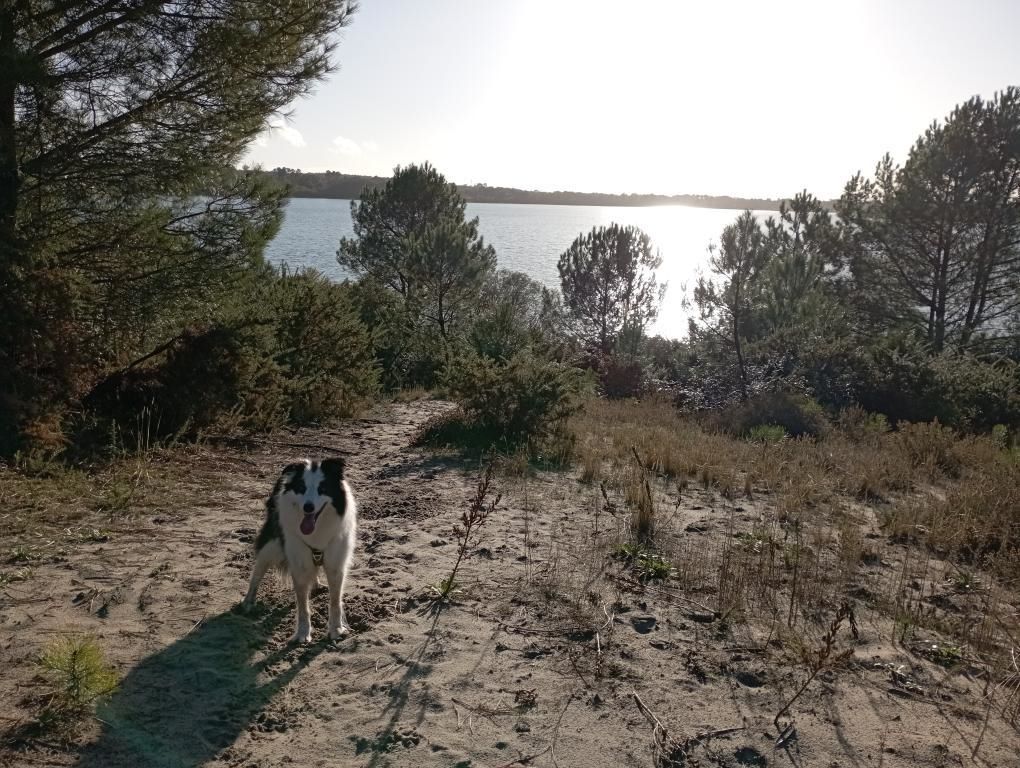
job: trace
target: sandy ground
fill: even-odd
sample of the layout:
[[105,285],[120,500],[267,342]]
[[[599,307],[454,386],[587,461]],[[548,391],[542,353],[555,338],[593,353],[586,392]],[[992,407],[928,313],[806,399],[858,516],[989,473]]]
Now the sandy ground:
[[[748,627],[724,629],[691,600],[666,588],[645,589],[622,576],[622,566],[586,545],[611,533],[612,517],[593,517],[595,489],[578,483],[575,471],[498,480],[505,499],[468,553],[455,601],[439,610],[427,599],[428,587],[448,575],[458,549],[452,529],[478,481],[478,467],[409,447],[410,436],[421,422],[448,405],[428,401],[381,406],[368,417],[328,430],[305,431],[244,446],[206,447],[152,467],[175,477],[173,491],[115,527],[108,540],[83,543],[34,566],[32,578],[0,588],[0,698],[11,734],[28,715],[39,681],[32,662],[43,645],[62,632],[95,633],[123,680],[79,745],[7,738],[0,753],[0,765],[100,768],[207,766],[653,766],[653,725],[635,702],[635,694],[687,750],[674,764],[732,766],[1020,766],[1020,735],[993,715],[986,720],[979,679],[943,671],[888,643],[888,632],[864,622],[851,664],[821,673],[790,711],[795,725],[780,742],[772,718],[805,677],[804,669],[781,664],[761,647],[767,638]],[[312,645],[287,646],[295,618],[292,596],[282,577],[267,577],[254,617],[233,610],[246,589],[252,540],[263,515],[263,501],[280,467],[297,457],[339,452],[348,457],[348,476],[360,503],[359,543],[346,600],[354,634],[336,644],[325,640],[326,594],[315,595]],[[724,509],[692,499],[675,514],[693,544],[718,534]],[[0,531],[0,552],[15,544]]]

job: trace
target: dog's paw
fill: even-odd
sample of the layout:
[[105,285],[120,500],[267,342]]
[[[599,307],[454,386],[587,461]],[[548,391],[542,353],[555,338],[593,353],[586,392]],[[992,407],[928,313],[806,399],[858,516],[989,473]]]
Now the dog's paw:
[[235,611],[242,614],[248,614],[252,613],[255,607],[255,601],[253,600],[244,599],[235,606]]
[[307,644],[311,642],[311,633],[310,628],[303,630],[299,629],[290,637],[289,643],[294,644]]
[[328,634],[329,640],[340,640],[353,631],[350,626],[344,624],[329,630]]

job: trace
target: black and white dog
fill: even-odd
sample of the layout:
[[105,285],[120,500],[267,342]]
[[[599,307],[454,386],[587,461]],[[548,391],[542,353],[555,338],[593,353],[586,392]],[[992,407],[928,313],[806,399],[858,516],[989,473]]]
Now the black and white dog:
[[266,518],[255,543],[256,554],[249,588],[242,604],[248,610],[254,605],[259,584],[268,569],[274,567],[289,572],[293,582],[297,606],[297,628],[291,642],[308,643],[311,638],[309,596],[317,581],[318,567],[325,571],[329,589],[329,611],[328,636],[335,640],[350,630],[345,617],[342,594],[356,539],[356,504],[350,488],[344,478],[344,461],[340,458],[328,458],[319,462],[306,460],[285,466],[266,503]]

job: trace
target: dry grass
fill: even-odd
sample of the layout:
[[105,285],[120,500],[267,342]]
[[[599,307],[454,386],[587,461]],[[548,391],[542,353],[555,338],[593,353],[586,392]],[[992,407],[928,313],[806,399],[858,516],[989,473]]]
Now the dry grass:
[[[760,621],[789,633],[821,631],[834,609],[849,600],[866,607],[894,640],[916,655],[930,655],[932,646],[939,648],[937,663],[948,665],[964,658],[982,664],[1006,713],[1020,711],[1020,686],[1015,666],[1020,647],[1020,464],[992,437],[962,438],[937,424],[907,425],[893,433],[882,420],[860,413],[848,413],[822,438],[751,442],[708,431],[694,419],[681,416],[664,401],[594,402],[573,419],[581,478],[587,484],[601,477],[613,500],[633,520],[652,520],[655,525],[641,543],[674,565],[669,579],[659,587],[698,601],[728,620]],[[691,535],[683,510],[705,510],[711,522],[707,534]],[[634,541],[635,527],[621,535]],[[940,643],[922,642],[937,635]]]
[[0,549],[0,583],[24,580],[29,577],[32,569],[21,567],[53,558],[82,543],[107,541],[111,529],[128,524],[138,514],[162,503],[171,503],[165,492],[170,482],[163,467],[155,467],[163,456],[157,451],[146,451],[117,459],[99,468],[83,469],[68,466],[56,460],[36,457],[23,458],[14,466],[0,467],[0,527],[3,531],[3,545]]

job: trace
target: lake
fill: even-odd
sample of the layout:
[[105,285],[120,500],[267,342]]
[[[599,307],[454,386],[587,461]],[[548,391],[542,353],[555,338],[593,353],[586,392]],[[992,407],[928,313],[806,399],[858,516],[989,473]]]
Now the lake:
[[[717,241],[724,226],[736,219],[741,211],[677,206],[631,207],[569,206],[521,204],[468,203],[466,216],[479,218],[479,231],[496,250],[499,267],[523,272],[550,287],[559,287],[557,260],[579,234],[589,232],[593,227],[613,223],[636,226],[648,233],[664,260],[657,279],[667,282],[668,288],[657,320],[650,332],[678,338],[686,334],[688,313],[683,306],[685,291],[690,289],[699,271],[706,268],[708,244]],[[340,237],[353,235],[349,200],[296,198],[290,200],[280,232],[267,248],[266,257],[275,264],[286,263],[292,267],[313,267],[334,279],[341,280],[350,276],[335,260]],[[762,220],[775,212],[756,212]]]

